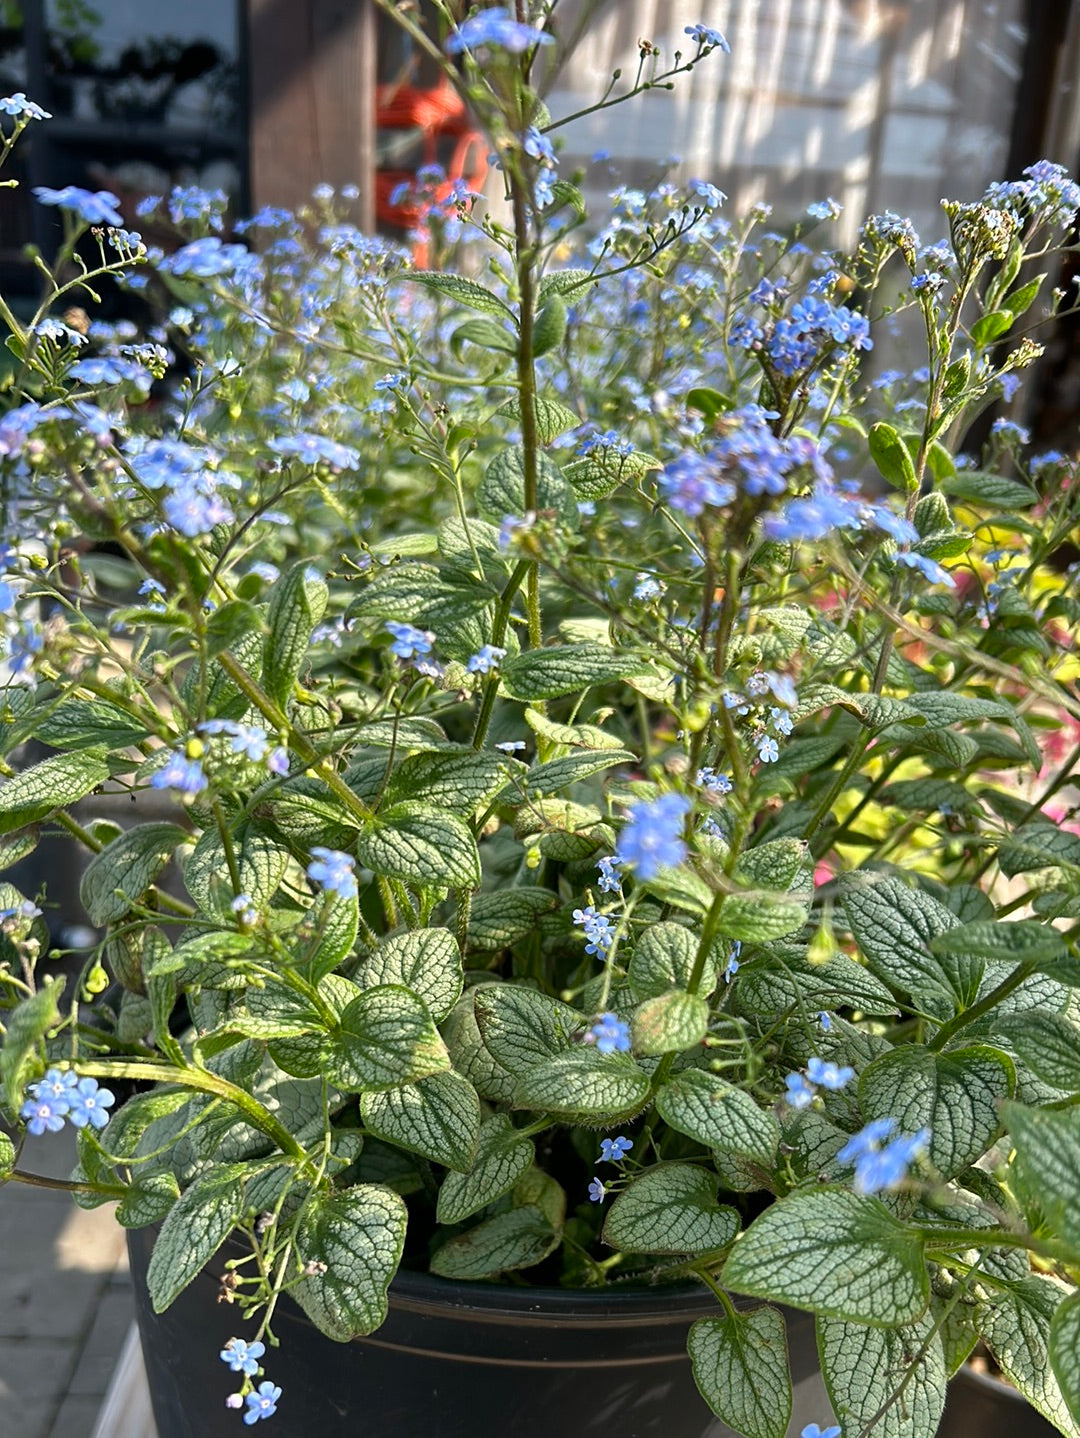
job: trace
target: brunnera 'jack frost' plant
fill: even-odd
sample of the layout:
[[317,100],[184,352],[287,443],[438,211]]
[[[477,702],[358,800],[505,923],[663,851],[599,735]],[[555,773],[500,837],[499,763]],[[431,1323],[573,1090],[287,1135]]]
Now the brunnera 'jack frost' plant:
[[[1053,164],[944,210],[945,237],[925,245],[897,214],[870,217],[852,254],[811,247],[838,211],[823,200],[786,236],[765,230],[766,209],[729,222],[714,185],[616,191],[609,218],[592,228],[533,80],[559,45],[553,20],[490,7],[430,34],[408,8],[380,0],[462,90],[489,132],[505,180],[509,222],[428,176],[427,238],[447,260],[464,235],[477,239],[469,270],[410,271],[404,251],[351,229],[327,188],[302,217],[264,210],[248,224],[256,247],[223,238],[223,198],[183,190],[143,207],[181,240],[169,255],[148,251],[105,192],[44,191],[65,229],[45,301],[28,325],[2,306],[15,363],[0,429],[9,536],[0,591],[6,646],[0,825],[5,866],[59,827],[90,852],[81,894],[100,936],[72,990],[50,974],[40,896],[0,888],[3,1104],[20,1139],[0,1138],[1,1175],[32,1182],[35,1135],[77,1128],[76,1202],[115,1202],[124,1225],[161,1224],[148,1282],[159,1311],[238,1233],[250,1257],[224,1262],[221,1292],[253,1326],[221,1353],[246,1424],[274,1416],[273,1309],[287,1292],[332,1339],[377,1329],[399,1262],[456,1280],[528,1279],[578,1287],[698,1279],[718,1301],[689,1337],[695,1377],[714,1412],[746,1438],[780,1438],[792,1406],[780,1303],[816,1313],[823,1371],[842,1433],[932,1434],[949,1379],[977,1342],[1062,1433],[1080,1433],[1080,957],[1080,831],[1069,783],[1079,752],[1077,573],[1061,548],[1077,523],[1077,465],[998,419],[977,458],[955,452],[975,416],[1013,393],[1039,348],[1027,331],[1066,301],[1042,285],[1080,196]],[[659,88],[727,43],[698,25],[669,64],[645,41],[633,83],[615,77],[600,106]],[[101,324],[72,305],[118,277],[146,301],[147,327]],[[901,311],[922,325],[927,363],[913,374],[876,367]],[[158,797],[153,819],[121,828],[94,810],[100,789]],[[5,150],[45,113],[13,95]],[[27,766],[28,739],[53,752]]]

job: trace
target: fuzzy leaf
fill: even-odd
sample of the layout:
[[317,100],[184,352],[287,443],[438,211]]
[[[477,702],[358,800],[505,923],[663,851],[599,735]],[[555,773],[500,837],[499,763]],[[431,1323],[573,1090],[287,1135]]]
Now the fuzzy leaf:
[[450,1067],[449,1056],[423,1002],[411,989],[396,984],[369,988],[349,1004],[342,1014],[340,1032],[332,1037],[325,1072],[330,1081],[345,1091],[387,1089],[420,1080]]
[[749,1311],[735,1311],[720,1317],[699,1319],[692,1325],[688,1339],[688,1348],[698,1389],[720,1421],[746,1438],[784,1438],[791,1412],[792,1398],[784,1320],[777,1310],[764,1305]]
[[[526,511],[524,450],[519,446],[508,446],[498,451],[487,467],[476,494],[476,503],[481,514],[495,523],[501,523],[506,516],[523,516]],[[537,510],[555,510],[565,521],[577,514],[573,494],[560,468],[545,454],[539,454],[537,465]]]
[[440,1225],[454,1225],[484,1208],[509,1191],[532,1164],[534,1153],[532,1141],[519,1134],[505,1114],[497,1113],[483,1120],[479,1131],[475,1161],[466,1173],[448,1173],[439,1192],[437,1218]]
[[842,1188],[795,1192],[774,1203],[752,1223],[735,1246],[723,1269],[722,1282],[734,1291],[772,1300],[825,1315],[887,1328],[913,1321],[925,1311],[930,1297],[921,1235],[905,1228],[878,1199],[858,1196]]
[[795,900],[781,899],[772,894],[746,892],[728,895],[721,904],[717,931],[726,937],[756,944],[762,944],[785,936],[800,929],[806,921],[806,908]]
[[325,614],[329,593],[327,585],[318,572],[305,561],[300,561],[272,588],[268,616],[269,631],[265,641],[263,664],[263,683],[272,698],[281,706],[287,704],[306,657],[312,631]]
[[501,672],[503,688],[511,698],[528,701],[541,700],[577,692],[639,672],[645,667],[642,660],[625,651],[594,642],[552,646],[527,651],[504,662]]
[[138,901],[166,866],[176,846],[189,837],[186,831],[170,823],[151,823],[137,826],[127,831],[91,859],[84,872],[80,886],[80,896],[92,923],[101,926],[119,919]]
[[[1011,1286],[1003,1297],[976,1310],[980,1331],[1004,1375],[1043,1416],[1068,1438],[1080,1438],[1080,1424],[1071,1414],[1051,1357],[1052,1334],[1054,1321],[1070,1291],[1051,1278],[1033,1276]],[[1075,1349],[1068,1359],[1067,1370],[1071,1377],[1070,1390],[1075,1392],[1077,1368]],[[1066,1334],[1070,1322],[1066,1314]]]
[[632,1023],[634,1051],[642,1056],[684,1051],[701,1043],[708,1029],[709,1015],[708,1004],[698,995],[693,995],[679,989],[673,989],[644,1002],[634,1013]]
[[[659,996],[677,988],[685,989],[693,969],[700,937],[692,930],[670,920],[648,927],[637,941],[628,969],[630,984],[635,996],[641,1000]],[[711,993],[717,978],[717,965],[714,957],[710,954],[701,988],[702,993]]]
[[1063,1015],[1044,1009],[1032,1009],[1025,1012],[1004,1016],[997,1025],[999,1033],[1015,1050],[1017,1054],[1038,1077],[1058,1088],[1074,1092],[1080,1090],[1080,1027]]
[[514,318],[512,310],[497,296],[489,290],[475,282],[455,274],[439,271],[417,270],[407,274],[405,278],[437,293],[445,295],[457,303],[496,316]]
[[1080,1252],[1080,1206],[1076,1203],[1080,1189],[1080,1110],[1074,1107],[1057,1111],[1030,1109],[1016,1102],[1004,1106],[1003,1117],[1016,1151],[1015,1163],[1018,1189],[1031,1206],[1044,1213],[1053,1228]]
[[386,1290],[397,1269],[403,1248],[408,1214],[403,1200],[390,1189],[374,1184],[359,1184],[342,1191],[319,1195],[305,1208],[297,1233],[297,1254],[302,1264],[325,1264],[325,1271],[305,1278],[291,1292],[318,1328],[330,1338],[344,1342],[357,1335],[370,1333],[383,1324],[387,1310]]
[[733,1208],[716,1204],[717,1176],[693,1164],[663,1163],[646,1170],[615,1199],[604,1224],[603,1239],[610,1247],[624,1252],[677,1254],[715,1252],[730,1246],[740,1228],[739,1216]]
[[109,777],[109,768],[102,749],[85,749],[76,752],[54,756],[23,770],[0,785],[0,835],[9,833],[26,825],[40,821],[59,809],[83,798]]
[[459,1172],[468,1172],[474,1162],[481,1119],[480,1104],[474,1088],[466,1079],[452,1071],[435,1074],[416,1083],[377,1093],[362,1093],[360,1101],[361,1114],[367,1128],[378,1137]]
[[447,812],[432,812],[425,804],[411,801],[399,804],[379,814],[376,826],[361,835],[357,843],[357,855],[361,863],[378,874],[428,887],[446,888],[455,887],[473,888],[480,884],[480,862],[475,840],[467,825],[457,816]]
[[537,1205],[524,1205],[493,1216],[466,1232],[453,1237],[436,1250],[431,1260],[431,1271],[443,1277],[461,1280],[477,1280],[535,1265],[543,1260],[559,1242],[560,1232],[553,1227],[548,1217]]
[[39,1069],[36,1055],[39,1045],[46,1035],[60,1020],[58,1004],[66,982],[62,980],[43,983],[33,996],[21,1002],[5,1017],[6,1031],[0,1053],[0,1078],[3,1082],[5,1098],[10,1109],[17,1112],[23,1102],[25,1086]]
[[1080,1363],[1076,1362],[1080,1350],[1080,1294],[1074,1292],[1056,1308],[1051,1324],[1049,1353],[1052,1369],[1074,1424],[1080,1428]]
[[600,1054],[594,1047],[580,1046],[549,1059],[519,1079],[514,1096],[514,1107],[540,1110],[581,1121],[605,1119],[613,1121],[636,1113],[646,1101],[649,1093],[649,1078],[626,1053]]
[[[818,1318],[817,1329],[823,1374],[834,1412],[845,1434],[855,1434],[877,1417],[872,1431],[881,1438],[931,1438],[937,1432],[944,1406],[947,1375],[941,1338],[930,1334],[934,1318],[928,1313],[915,1324],[899,1329],[883,1329],[832,1318]],[[902,1397],[885,1406],[906,1379]],[[920,1358],[912,1359],[928,1340],[928,1346]]]
[[761,1108],[749,1094],[702,1070],[687,1069],[668,1082],[657,1094],[656,1107],[662,1118],[673,1128],[705,1145],[769,1169],[773,1166],[780,1137],[780,1126],[773,1112]]
[[171,1208],[155,1242],[147,1273],[147,1285],[155,1313],[163,1312],[210,1261],[244,1212],[244,1181],[252,1172],[248,1164],[230,1163],[218,1166],[192,1184]]
[[460,955],[455,938],[448,929],[432,928],[409,931],[394,935],[382,942],[376,950],[365,957],[356,974],[357,981],[366,988],[382,985],[403,985],[417,994],[437,1021],[445,1018],[460,996],[464,981]]
[[949,1015],[974,1001],[983,972],[983,961],[976,955],[937,956],[929,946],[938,935],[959,925],[959,920],[945,906],[920,889],[913,889],[893,877],[850,886],[843,895],[843,903],[852,929],[872,973],[894,990],[906,991],[936,1014]]
[[477,1024],[485,1046],[498,1063],[516,1077],[523,1077],[551,1058],[568,1050],[575,1034],[584,1027],[585,1019],[582,1014],[557,1000],[534,990],[511,984],[490,984],[475,991],[474,1008]]
[[496,890],[474,898],[469,914],[467,937],[468,950],[486,952],[509,947],[534,931],[539,917],[558,908],[558,896],[546,889]]

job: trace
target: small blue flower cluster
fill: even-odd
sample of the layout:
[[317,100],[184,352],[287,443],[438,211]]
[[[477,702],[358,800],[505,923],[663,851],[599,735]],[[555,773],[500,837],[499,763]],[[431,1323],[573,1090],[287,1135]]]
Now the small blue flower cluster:
[[352,856],[323,846],[314,846],[311,850],[313,860],[305,870],[308,878],[321,884],[324,889],[346,899],[357,897],[358,887],[354,871],[356,862]]
[[75,1071],[50,1068],[42,1079],[28,1086],[28,1096],[20,1110],[20,1116],[27,1124],[28,1132],[39,1137],[47,1131],[58,1132],[64,1127],[65,1120],[78,1129],[89,1127],[99,1129],[104,1128],[109,1118],[108,1110],[115,1101],[113,1093],[100,1087],[94,1077],[79,1078]]
[[597,882],[597,887],[601,893],[621,892],[621,881],[618,862],[610,856],[601,858],[596,865],[600,876]]
[[86,224],[99,226],[123,227],[123,218],[119,210],[119,198],[109,191],[90,191],[78,186],[68,185],[59,190],[39,185],[32,191],[40,203],[46,206],[59,208],[73,214]]
[[268,770],[275,775],[283,776],[289,772],[288,751],[281,745],[271,747],[269,736],[264,729],[256,725],[248,725],[225,719],[215,718],[204,721],[197,726],[199,734],[207,736],[225,736],[229,738],[231,752],[256,763],[265,761]]
[[634,868],[638,877],[646,881],[656,877],[662,868],[680,866],[686,857],[687,847],[682,837],[683,822],[691,807],[690,801],[681,795],[668,793],[651,802],[637,804],[630,810],[626,823],[618,836],[615,858],[621,866]]
[[885,1118],[872,1121],[852,1137],[836,1155],[838,1163],[855,1163],[853,1188],[856,1193],[865,1196],[896,1187],[905,1179],[910,1165],[926,1148],[930,1139],[930,1129],[924,1128],[909,1136],[901,1135],[885,1143],[898,1126],[895,1118]]
[[1023,170],[1024,179],[1020,181],[992,183],[984,194],[984,202],[1009,211],[1022,221],[1032,220],[1054,226],[1070,224],[1080,206],[1080,187],[1065,168],[1048,160],[1041,160]]
[[629,1025],[614,1013],[609,1011],[602,1014],[586,1033],[584,1042],[595,1045],[599,1053],[629,1052],[631,1048],[631,1035]]
[[442,666],[430,657],[436,637],[429,631],[422,630],[411,624],[402,621],[386,620],[383,627],[392,637],[391,652],[399,659],[408,664],[422,675],[431,678],[440,678],[443,672]]
[[849,1066],[840,1066],[835,1063],[825,1061],[815,1055],[808,1060],[805,1071],[789,1073],[785,1080],[786,1089],[785,1100],[792,1108],[800,1109],[808,1107],[815,1097],[819,1087],[832,1091],[841,1091],[855,1076],[854,1069]]
[[575,453],[581,458],[600,451],[603,457],[613,456],[617,458],[626,458],[634,452],[633,442],[625,439],[614,430],[590,434],[580,442]]
[[[605,915],[599,913],[590,905],[583,909],[573,910],[573,923],[583,927],[586,941],[585,953],[600,958],[606,957],[614,938],[611,920]],[[618,888],[617,881],[614,887]]]
[[24,124],[31,120],[45,120],[53,118],[51,113],[46,111],[39,105],[29,100],[24,92],[17,92],[12,95],[0,98],[0,112],[11,116]]
[[542,210],[553,203],[555,197],[553,187],[554,183],[557,178],[557,159],[551,141],[536,126],[530,126],[522,138],[522,146],[526,155],[538,162],[534,192],[537,206]]
[[685,26],[684,33],[695,40],[702,52],[713,49],[719,49],[726,53],[730,53],[730,45],[721,31],[701,23]]
[[506,656],[507,650],[500,646],[485,644],[475,653],[471,655],[466,665],[468,672],[486,675],[493,673],[497,670],[502,659]]
[[[228,1408],[237,1410],[246,1405],[243,1421],[248,1426],[273,1416],[282,1393],[282,1388],[266,1380],[256,1387],[252,1384],[250,1391],[231,1394],[225,1401]],[[247,1342],[242,1339],[233,1337],[229,1339],[219,1356],[228,1366],[232,1372],[243,1374],[246,1380],[263,1372],[259,1362],[265,1352],[265,1345],[260,1341]]]
[[553,44],[555,37],[532,26],[520,23],[511,16],[508,7],[498,6],[480,11],[455,28],[445,43],[446,53],[453,55],[486,47],[502,49],[512,54],[521,54],[535,46]]

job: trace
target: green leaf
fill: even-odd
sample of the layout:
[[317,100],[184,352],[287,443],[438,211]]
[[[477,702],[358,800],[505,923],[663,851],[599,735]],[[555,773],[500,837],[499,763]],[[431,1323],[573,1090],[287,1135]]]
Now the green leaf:
[[37,1059],[38,1048],[47,1033],[60,1022],[59,1003],[65,980],[46,980],[33,996],[19,1003],[5,1019],[6,1031],[0,1054],[0,1074],[8,1107],[14,1112],[18,1111],[24,1099],[26,1085],[41,1067]]
[[554,998],[515,984],[489,984],[476,989],[474,997],[474,1011],[479,1031],[485,1046],[497,1062],[516,1077],[523,1077],[553,1057],[568,1051],[575,1035],[585,1027],[585,1015]]
[[[534,401],[538,438],[541,444],[549,444],[555,439],[569,430],[577,428],[581,422],[580,416],[560,401],[549,396],[537,396]],[[495,413],[520,422],[521,413],[519,400],[516,395],[501,405]]]
[[468,919],[467,946],[470,951],[487,952],[509,947],[533,932],[541,915],[551,912],[558,907],[558,897],[549,889],[511,889],[482,894],[473,900]]
[[1020,481],[1003,477],[989,472],[965,469],[958,469],[954,475],[945,478],[940,485],[946,494],[990,509],[1001,510],[1025,509],[1037,503],[1038,495],[1034,488]]
[[501,671],[502,687],[511,698],[528,701],[548,699],[577,692],[640,672],[646,667],[643,661],[627,651],[594,642],[585,642],[531,650],[504,661]]
[[533,333],[533,356],[539,357],[561,346],[566,333],[567,319],[566,304],[557,292],[552,292],[549,297],[542,301],[535,318]]
[[91,859],[84,872],[80,886],[80,897],[93,924],[100,926],[119,920],[138,901],[167,865],[175,848],[190,837],[186,831],[171,823],[151,823],[137,826],[127,831]]
[[1043,1009],[1033,1009],[1001,1017],[996,1026],[1003,1039],[1013,1047],[1020,1058],[1040,1078],[1057,1088],[1073,1092],[1080,1090],[1080,1027],[1061,1014]]
[[359,926],[359,904],[357,896],[344,897],[331,890],[324,890],[313,905],[307,923],[313,931],[312,939],[300,953],[298,963],[308,981],[317,984],[337,967],[352,951],[355,945]]
[[326,612],[329,590],[323,578],[305,561],[301,561],[273,586],[268,613],[269,632],[265,641],[263,665],[263,683],[270,696],[282,707],[288,702],[307,655],[311,634]]
[[407,801],[379,813],[376,824],[358,838],[356,852],[361,863],[376,873],[426,887],[445,888],[473,888],[480,884],[480,862],[476,842],[468,826],[457,816],[445,811],[432,811],[423,802]]
[[867,1119],[894,1117],[903,1133],[912,1134],[925,1126],[931,1129],[929,1156],[934,1167],[948,1180],[982,1156],[1000,1132],[999,1106],[1012,1092],[1016,1078],[1011,1061],[1000,1050],[978,1045],[937,1054],[916,1046],[904,1045],[874,1061],[860,1076],[859,1102]]
[[784,1319],[777,1310],[764,1305],[749,1311],[732,1311],[720,1317],[699,1319],[692,1325],[688,1338],[688,1348],[698,1389],[720,1421],[746,1438],[784,1438],[791,1412],[792,1398]]
[[109,777],[109,767],[102,749],[85,749],[73,753],[54,756],[22,771],[0,785],[0,834],[6,834],[27,825],[44,819],[59,809],[83,798]]
[[540,1110],[583,1122],[604,1119],[612,1121],[631,1116],[640,1110],[649,1095],[649,1079],[628,1054],[617,1053],[601,1054],[592,1046],[581,1046],[549,1059],[520,1078],[514,1093],[514,1107]]
[[1015,319],[1024,314],[1037,297],[1040,289],[1047,276],[1045,272],[1018,288],[1006,297],[1005,306]]
[[1080,1253],[1080,1205],[1076,1202],[1080,1189],[1080,1110],[1074,1107],[1056,1111],[1028,1108],[1016,1102],[1004,1105],[1003,1118],[1015,1147],[1015,1169],[1020,1193],[1030,1206],[1043,1213],[1055,1232],[1061,1235]]
[[840,951],[832,954],[823,962],[812,962],[803,951],[785,952],[772,951],[741,970],[735,995],[738,1011],[747,1014],[779,1013],[793,1005],[801,1004],[815,1011],[853,1006],[869,1014],[881,1015],[897,1013],[897,1004],[889,989],[871,974],[867,968]]
[[612,493],[621,483],[637,483],[650,471],[662,468],[662,462],[648,452],[636,451],[624,455],[601,448],[583,457],[571,460],[564,465],[563,473],[579,497],[589,500],[601,499]]
[[15,1165],[15,1149],[10,1137],[5,1133],[0,1132],[0,1182],[6,1180]]
[[394,769],[387,791],[387,800],[391,805],[400,800],[421,799],[428,805],[468,818],[500,789],[505,781],[506,763],[500,755],[491,752],[479,753],[470,750],[466,752],[421,753],[407,757]]
[[[826,1387],[835,1414],[845,1434],[856,1434],[873,1422],[873,1432],[881,1438],[934,1438],[944,1408],[947,1374],[941,1338],[932,1333],[934,1318],[928,1313],[914,1324],[897,1330],[877,1328],[833,1318],[817,1319],[818,1345]],[[903,1383],[902,1394],[894,1398]]]
[[1048,925],[1030,919],[1007,923],[995,920],[982,920],[944,931],[931,942],[931,949],[936,954],[972,955],[992,960],[1011,960],[1016,963],[1028,960],[1053,961],[1065,953],[1065,945],[1061,935]]
[[151,1170],[141,1173],[131,1184],[116,1210],[116,1219],[124,1227],[137,1228],[160,1222],[166,1217],[180,1197],[179,1185],[175,1176],[170,1170]]
[[[184,882],[193,900],[203,912],[228,922],[234,919],[231,904],[234,894],[224,847],[216,827],[205,831],[184,863]],[[240,892],[249,894],[257,911],[265,908],[277,893],[289,862],[289,853],[274,836],[258,828],[249,828],[233,836],[233,849],[240,880]]]
[[402,985],[417,994],[437,1021],[444,1019],[461,995],[464,979],[460,954],[454,935],[444,927],[403,932],[384,940],[375,951],[366,956],[355,976],[358,982],[366,988],[382,985]]
[[641,1055],[653,1055],[671,1052],[681,1052],[700,1044],[706,1035],[709,1021],[709,1009],[705,999],[677,988],[641,1003],[634,1013],[632,1023],[634,1051]]
[[492,292],[475,282],[458,275],[440,271],[418,270],[406,274],[404,278],[434,292],[445,295],[458,303],[485,313],[514,319],[513,311]]
[[387,1288],[396,1271],[403,1250],[408,1214],[403,1200],[390,1189],[374,1184],[359,1184],[343,1191],[316,1195],[305,1207],[297,1231],[297,1255],[301,1264],[325,1266],[324,1270],[306,1277],[290,1292],[314,1323],[326,1336],[343,1343],[358,1335],[370,1333],[382,1325],[387,1313]]
[[1053,824],[1036,822],[1022,825],[1000,844],[997,857],[1002,873],[1009,877],[1035,870],[1068,865],[1080,869],[1080,837]]
[[451,1172],[447,1175],[439,1192],[437,1218],[439,1225],[457,1224],[509,1192],[532,1164],[534,1153],[532,1141],[517,1132],[506,1114],[496,1113],[484,1119],[479,1130],[475,1161],[466,1173]]
[[1080,1352],[1080,1293],[1073,1293],[1056,1308],[1051,1322],[1049,1352],[1051,1366],[1063,1399],[1075,1425],[1080,1426],[1080,1366],[1076,1357]]
[[450,1067],[449,1056],[424,1003],[413,991],[401,985],[386,985],[365,990],[342,1012],[340,1032],[332,1037],[325,1075],[342,1090],[387,1089],[422,1079]]
[[473,1086],[459,1074],[450,1071],[436,1074],[417,1083],[382,1092],[361,1094],[360,1109],[365,1126],[376,1136],[461,1173],[469,1172],[475,1159],[481,1119],[480,1103]]
[[726,895],[720,907],[717,932],[729,938],[756,944],[766,943],[801,929],[806,920],[806,908],[796,900],[781,899],[767,892],[748,892]]
[[[1071,1414],[1051,1359],[1053,1321],[1069,1295],[1069,1290],[1051,1278],[1033,1276],[1011,1286],[1003,1298],[977,1310],[977,1319],[984,1339],[1005,1376],[1039,1413],[1069,1438],[1079,1438],[1080,1425]],[[1077,1368],[1075,1348],[1069,1357],[1070,1389],[1075,1392]]]
[[981,315],[972,325],[971,330],[972,339],[976,346],[983,347],[990,345],[1007,332],[1014,322],[1014,316],[1007,307]]
[[538,1206],[524,1205],[486,1219],[468,1232],[455,1236],[436,1250],[431,1259],[431,1271],[443,1277],[461,1280],[477,1280],[535,1265],[543,1260],[557,1245],[561,1236]]
[[983,971],[983,961],[975,955],[936,956],[929,946],[938,935],[959,925],[959,920],[945,906],[920,889],[910,888],[898,879],[886,878],[851,884],[843,894],[843,904],[856,939],[872,973],[894,990],[909,992],[916,1001],[934,1013],[951,1015],[958,1007],[965,1007],[975,999]]
[[469,317],[456,326],[450,338],[450,346],[456,358],[465,361],[462,351],[463,342],[468,342],[482,349],[512,357],[517,351],[517,340],[515,334],[502,322],[482,317]]
[[147,726],[118,706],[104,700],[83,700],[67,699],[49,714],[35,721],[33,732],[38,741],[58,749],[83,749],[89,747],[102,746],[112,749],[121,749],[145,740],[147,736]]
[[[597,277],[593,271],[581,268],[569,268],[549,271],[542,277],[539,288],[539,296],[542,303],[553,293],[565,294],[595,282]],[[574,425],[580,422],[575,415]]]
[[515,773],[515,784],[508,785],[505,794],[507,798],[522,789],[529,795],[547,796],[566,793],[572,785],[617,765],[636,762],[635,756],[629,750],[617,749],[580,752],[532,766],[527,771]]
[[244,1182],[252,1173],[248,1164],[230,1163],[216,1167],[193,1183],[170,1209],[154,1244],[146,1279],[154,1311],[162,1313],[211,1260],[244,1212]]
[[682,1163],[661,1163],[644,1171],[615,1199],[604,1224],[602,1239],[612,1248],[625,1252],[678,1254],[717,1252],[730,1246],[740,1228],[739,1216],[733,1208],[716,1204],[718,1176],[695,1165]]
[[[488,464],[476,494],[476,502],[481,515],[499,524],[508,515],[523,516],[528,508],[525,491],[525,469],[524,450],[519,446],[507,446],[499,451]],[[549,456],[540,453],[537,457],[537,510],[555,510],[567,522],[576,517],[576,505],[572,491],[561,470]]]
[[808,864],[808,847],[805,841],[794,838],[784,838],[765,842],[744,852],[739,859],[739,876],[749,881],[751,887],[779,892],[785,892],[792,888],[800,872]]
[[918,486],[910,453],[898,432],[892,426],[879,421],[870,427],[868,441],[871,456],[880,473],[896,489],[912,494]]
[[768,1299],[825,1315],[886,1328],[911,1322],[924,1313],[930,1297],[921,1236],[900,1224],[877,1198],[858,1196],[844,1189],[823,1189],[815,1191],[797,1191],[777,1201],[753,1222],[735,1246],[723,1269],[722,1282],[734,1291]]
[[[700,938],[693,930],[672,921],[665,921],[648,927],[637,941],[627,969],[631,987],[636,999],[643,1000],[663,995],[674,989],[685,989],[692,973]],[[700,992],[711,993],[716,984],[718,967],[715,954],[709,954]]]
[[781,1131],[775,1113],[760,1107],[751,1095],[702,1070],[687,1069],[668,1082],[657,1094],[656,1107],[662,1118],[673,1128],[707,1146],[771,1170],[774,1165]]

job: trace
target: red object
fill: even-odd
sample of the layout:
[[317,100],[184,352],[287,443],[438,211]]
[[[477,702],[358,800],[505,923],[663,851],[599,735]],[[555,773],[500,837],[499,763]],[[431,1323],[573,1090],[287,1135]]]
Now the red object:
[[[463,180],[470,190],[481,190],[487,173],[487,143],[485,137],[471,125],[464,102],[449,82],[443,79],[435,86],[423,89],[402,83],[378,86],[376,94],[376,126],[382,129],[418,131],[422,141],[423,165],[439,164],[439,142],[450,137],[458,140],[445,167],[446,180],[432,191],[434,200],[446,199],[453,191],[455,182]],[[409,199],[392,205],[390,197],[399,186],[415,179],[416,170],[378,169],[375,178],[376,217],[379,221],[407,229],[421,222],[427,208]],[[427,243],[422,240],[414,246],[414,262],[421,267],[427,264]]]

